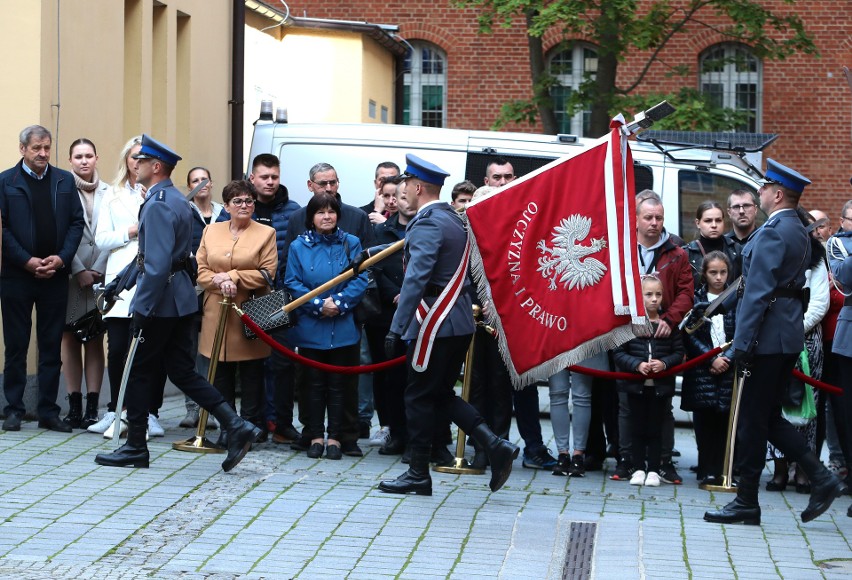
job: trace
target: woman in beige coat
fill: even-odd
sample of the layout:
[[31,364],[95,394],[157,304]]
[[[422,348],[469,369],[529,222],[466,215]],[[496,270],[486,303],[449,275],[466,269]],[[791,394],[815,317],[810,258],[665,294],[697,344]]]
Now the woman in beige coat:
[[[204,357],[212,358],[213,343],[219,319],[220,305],[224,296],[230,297],[233,303],[240,304],[252,295],[261,295],[270,292],[261,270],[273,275],[277,270],[277,252],[275,230],[251,220],[257,195],[250,182],[239,180],[227,184],[222,193],[225,210],[232,216],[229,221],[214,223],[205,228],[197,255],[198,267],[198,283],[205,291],[199,351]],[[260,428],[264,428],[263,412],[265,403],[263,362],[271,353],[269,346],[258,340],[250,340],[245,337],[241,321],[234,311],[229,311],[214,381],[214,385],[235,408],[236,381],[238,375],[242,394],[240,415]],[[223,429],[218,444],[225,444],[227,435]]]

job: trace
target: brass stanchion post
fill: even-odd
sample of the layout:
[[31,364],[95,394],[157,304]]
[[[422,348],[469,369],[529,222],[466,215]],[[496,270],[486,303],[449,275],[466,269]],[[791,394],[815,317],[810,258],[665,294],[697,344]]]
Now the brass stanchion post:
[[[433,467],[433,471],[444,473],[457,474],[479,475],[485,473],[484,469],[475,468],[471,466],[464,456],[464,452],[466,435],[463,430],[459,427],[457,441],[455,462],[451,465],[438,465]],[[461,397],[466,403],[469,399],[470,387],[472,373],[472,367],[474,354],[475,332],[471,340],[466,356]],[[481,310],[479,306],[473,305],[474,317],[478,318],[479,311]],[[482,323],[477,322],[478,326]]]
[[[218,447],[213,443],[206,439],[205,434],[209,415],[206,409],[200,408],[199,413],[199,420],[196,435],[186,440],[174,442],[172,446],[176,450],[200,453],[223,453],[227,450]],[[207,380],[212,384],[214,380],[220,352],[224,336],[226,322],[231,305],[231,297],[223,297],[220,307],[219,317],[211,354]]]
[[700,488],[707,491],[722,492],[737,492],[737,487],[733,485],[733,466],[735,450],[736,434],[738,424],[739,408],[743,385],[746,377],[750,372],[746,369],[741,370],[736,367],[735,372],[736,379],[734,380],[729,418],[729,426],[726,439],[726,446],[724,460],[724,471],[721,485],[703,484],[698,485]]

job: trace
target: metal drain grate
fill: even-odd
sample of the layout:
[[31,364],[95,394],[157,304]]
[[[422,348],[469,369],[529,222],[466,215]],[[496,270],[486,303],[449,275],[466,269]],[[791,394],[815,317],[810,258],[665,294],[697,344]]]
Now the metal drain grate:
[[597,524],[585,522],[573,522],[571,525],[562,577],[565,580],[585,580],[591,577],[592,558]]

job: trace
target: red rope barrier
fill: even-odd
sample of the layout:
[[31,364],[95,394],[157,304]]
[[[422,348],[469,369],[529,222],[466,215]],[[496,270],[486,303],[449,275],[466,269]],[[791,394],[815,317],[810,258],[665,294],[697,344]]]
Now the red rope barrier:
[[[277,342],[260,328],[247,314],[241,314],[241,319],[259,338],[283,355],[303,364],[328,372],[343,374],[362,374],[381,371],[403,363],[407,357],[403,356],[394,359],[374,364],[352,367],[345,367],[327,364],[309,359],[285,347]],[[636,373],[605,371],[574,365],[567,367],[571,371],[600,378],[613,379],[634,380],[640,378],[659,378],[679,374],[701,363],[722,351],[724,347],[717,347],[695,358],[657,374],[643,375]],[[839,395],[843,394],[842,389],[810,377],[795,369],[792,375],[815,388]]]
[[[572,371],[600,378],[611,379],[634,380],[641,378],[656,378],[678,374],[695,366],[722,351],[724,347],[717,347],[712,350],[686,362],[671,368],[659,374],[643,375],[636,373],[605,371],[574,365],[567,368]],[[793,369],[792,375],[815,388],[837,395],[843,395],[843,389],[807,376],[797,369]]]
[[569,370],[600,378],[617,379],[628,380],[661,378],[677,374],[690,369],[697,365],[725,350],[721,346],[713,349],[699,356],[680,364],[670,368],[660,373],[643,375],[636,373],[609,371],[605,371],[574,365],[568,367]]
[[843,389],[839,387],[826,383],[808,376],[797,369],[793,369],[793,376],[814,387],[832,394],[839,395],[843,395]]
[[407,357],[403,356],[394,359],[374,364],[352,367],[346,367],[327,364],[309,359],[285,347],[277,342],[260,328],[247,314],[241,314],[240,317],[245,325],[262,340],[269,345],[275,350],[285,356],[303,364],[328,372],[343,374],[362,374],[380,371],[404,363]]

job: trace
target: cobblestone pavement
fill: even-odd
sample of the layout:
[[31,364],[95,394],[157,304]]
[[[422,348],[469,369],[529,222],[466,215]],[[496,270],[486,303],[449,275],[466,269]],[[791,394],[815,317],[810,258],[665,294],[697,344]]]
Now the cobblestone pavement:
[[[806,525],[797,518],[808,497],[794,493],[762,493],[763,526],[718,526],[701,521],[705,509],[728,502],[731,495],[702,492],[687,469],[697,458],[691,432],[679,429],[676,443],[683,454],[679,466],[685,485],[645,488],[608,480],[604,471],[573,480],[517,466],[506,487],[495,495],[488,492],[488,476],[461,476],[433,473],[433,497],[385,495],[374,488],[381,479],[396,477],[404,468],[395,457],[380,456],[362,440],[365,458],[336,461],[313,460],[272,443],[258,445],[235,470],[226,475],[218,468],[223,456],[173,451],[170,442],[188,438],[192,432],[176,427],[184,411],[182,398],[168,398],[161,415],[167,438],[151,440],[151,469],[113,469],[96,466],[93,455],[112,447],[104,438],[76,430],[72,436],[44,431],[27,421],[20,432],[0,432],[0,578],[365,578],[531,578],[707,578],[848,578],[852,568],[852,519],[845,516],[850,498],[842,498],[824,516]],[[544,420],[545,438],[551,438],[550,423]]]

